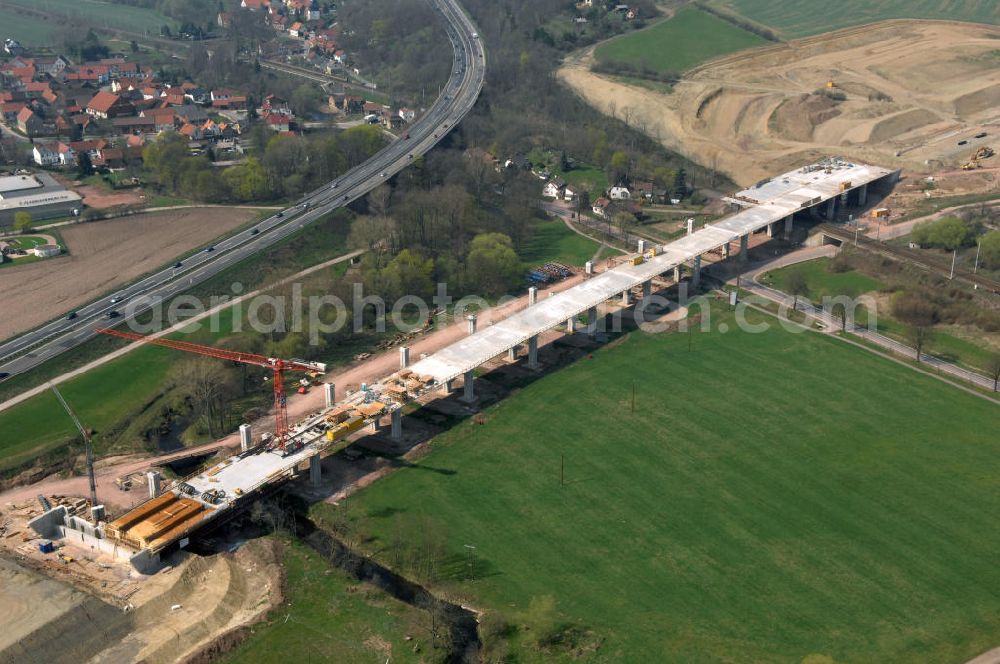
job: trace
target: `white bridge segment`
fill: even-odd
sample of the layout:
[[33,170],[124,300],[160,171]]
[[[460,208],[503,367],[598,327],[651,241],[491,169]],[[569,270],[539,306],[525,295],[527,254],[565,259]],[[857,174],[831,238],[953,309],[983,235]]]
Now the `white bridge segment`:
[[893,171],[879,167],[831,159],[780,176],[735,194],[760,202],[734,215],[656,249],[656,255],[639,265],[623,264],[560,293],[540,300],[534,305],[447,347],[411,365],[410,369],[418,375],[431,375],[439,384],[452,380],[519,345],[536,335],[553,328],[597,305],[701,255],[775,223],[797,212],[842,195],[841,183],[849,183],[848,191],[890,175]]

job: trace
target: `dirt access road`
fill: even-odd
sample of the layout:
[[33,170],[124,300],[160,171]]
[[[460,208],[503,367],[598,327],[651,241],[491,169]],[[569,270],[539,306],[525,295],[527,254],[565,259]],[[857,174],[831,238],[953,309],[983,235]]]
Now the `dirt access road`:
[[[634,86],[589,71],[593,49],[572,56],[558,72],[560,79],[595,108],[606,113],[613,103],[620,118],[627,107],[632,123],[669,148],[703,165],[719,169],[744,186],[830,154],[923,172],[962,164],[980,144],[1000,148],[1000,68],[996,54],[1000,27],[950,21],[888,21],[745,51],[712,60],[686,73],[670,93]],[[973,135],[986,131],[987,136],[976,140]]]
[[[153,458],[136,455],[103,458],[94,465],[99,499],[112,510],[130,508],[145,499],[147,495],[142,489],[125,492],[119,490],[114,483],[116,477],[149,469]],[[346,390],[358,390],[362,382],[372,383],[396,371],[399,366],[398,348],[392,348],[365,360],[330,372],[322,380],[336,384],[338,398],[342,397]],[[82,476],[65,478],[57,476],[51,476],[30,485],[12,488],[0,494],[0,504],[31,502],[38,494],[86,497],[89,492],[87,478]],[[414,360],[424,354],[433,353],[467,335],[467,321],[461,320],[419,337],[410,343],[411,356]],[[289,421],[295,422],[321,410],[325,406],[323,390],[315,388],[305,395],[292,395],[288,402]],[[497,322],[527,307],[527,295],[479,312],[478,316],[480,328]],[[236,449],[239,445],[239,434],[235,433],[209,444],[154,458],[159,462],[197,451],[210,451],[220,449]],[[540,299],[580,283],[583,276],[576,275],[537,293]],[[255,423],[256,431],[273,430],[273,414]]]
[[97,222],[77,224],[60,229],[70,255],[31,263],[23,266],[9,266],[0,271],[0,291],[3,295],[3,314],[0,318],[0,338],[7,338],[30,329],[72,310],[120,285],[165,265],[178,256],[207,243],[254,218],[257,213],[252,209],[194,208],[177,211],[143,214]]

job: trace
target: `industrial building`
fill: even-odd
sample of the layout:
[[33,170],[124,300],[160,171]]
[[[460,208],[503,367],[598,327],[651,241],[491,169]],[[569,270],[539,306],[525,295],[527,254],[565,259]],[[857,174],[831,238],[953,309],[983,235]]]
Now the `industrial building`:
[[30,213],[34,221],[63,217],[69,217],[79,213],[83,206],[82,197],[75,192],[67,190],[48,174],[40,172],[33,174],[24,173],[10,176],[0,177],[0,230],[12,227],[16,213],[24,211]]
[[[263,489],[293,476],[299,465],[308,462],[311,480],[320,481],[320,454],[368,424],[377,428],[384,415],[391,418],[391,437],[398,440],[402,434],[402,407],[434,389],[449,393],[454,379],[463,379],[462,401],[475,402],[475,369],[504,353],[516,360],[518,348],[527,345],[527,367],[537,368],[538,339],[543,332],[564,325],[572,331],[576,316],[586,313],[592,327],[596,323],[598,306],[613,298],[627,304],[631,289],[641,287],[644,298],[651,296],[653,279],[669,273],[679,282],[681,265],[689,268],[693,285],[699,281],[703,254],[720,251],[728,259],[732,243],[740,243],[739,260],[746,260],[749,235],[763,231],[770,235],[791,230],[796,214],[833,219],[838,209],[867,205],[869,186],[894,185],[900,172],[831,158],[759,183],[727,199],[741,211],[695,231],[690,223],[686,237],[658,247],[641,241],[637,251],[622,264],[552,296],[537,300],[537,288],[529,289],[528,307],[493,325],[477,330],[475,316],[469,316],[467,337],[411,365],[408,347],[400,348],[400,369],[378,383],[367,385],[338,402],[333,384],[326,384],[326,409],[283,431],[279,423],[277,447],[268,437],[254,441],[249,424],[241,427],[241,453],[170,487],[161,496],[158,482],[150,481],[150,500],[109,523],[95,526],[69,515],[64,506],[52,509],[30,523],[43,538],[72,537],[129,559],[137,569],[150,574],[158,568],[160,555],[185,544],[195,531],[237,509]],[[187,342],[150,341],[182,349],[196,346]],[[262,358],[274,366],[284,361]]]

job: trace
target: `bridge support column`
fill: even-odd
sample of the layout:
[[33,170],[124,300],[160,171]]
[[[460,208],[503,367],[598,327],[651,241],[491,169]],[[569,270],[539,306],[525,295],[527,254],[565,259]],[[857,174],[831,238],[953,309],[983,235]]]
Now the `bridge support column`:
[[786,239],[790,238],[793,228],[793,219],[794,215],[788,215],[784,220],[784,235]]
[[748,261],[749,241],[749,235],[744,235],[740,237],[740,242],[739,259],[742,263]]
[[701,256],[699,255],[694,258],[693,269],[692,286],[697,288],[700,282],[701,262]]
[[446,396],[450,394],[452,389],[452,381],[448,380],[443,383],[441,389],[442,394]]
[[474,313],[467,316],[468,326],[468,334],[471,335],[475,334],[477,326],[477,317]]
[[694,218],[688,218],[686,221],[686,234],[689,235],[693,234],[694,230],[694,222],[695,222]]
[[624,290],[621,295],[621,303],[623,307],[629,306],[631,302],[631,294],[630,290]]
[[321,458],[319,453],[318,453],[311,456],[309,465],[310,479],[310,483],[314,486],[320,485],[322,472],[321,467]]
[[858,188],[858,206],[861,207],[865,206],[867,202],[867,193],[868,185],[867,183]]
[[154,470],[146,472],[149,497],[150,499],[157,498],[160,494],[160,479],[161,477],[159,472]]
[[727,242],[722,246],[722,251],[723,259],[727,259],[730,258],[731,250],[730,246],[731,242]]
[[566,322],[566,333],[573,334],[575,330],[575,317],[569,317]]
[[587,261],[585,264],[585,274],[588,275],[592,275],[593,273],[593,265],[592,261]]
[[673,270],[673,278],[675,282],[679,284],[681,280],[681,270],[679,266],[676,266]]
[[400,440],[402,437],[402,408],[397,409],[392,411],[391,416],[391,438],[394,440]]
[[519,346],[515,345],[508,350],[508,360],[512,362],[516,361],[519,348]]
[[532,286],[528,290],[528,306],[532,306],[536,304],[537,300],[537,295],[538,291],[537,287]]
[[324,383],[324,392],[325,398],[326,408],[331,408],[334,404],[336,400],[335,397],[335,383]]
[[535,369],[539,367],[537,356],[538,354],[538,336],[534,335],[528,339],[528,361],[527,365],[529,369]]
[[597,329],[597,307],[595,306],[588,309],[587,318],[587,332],[592,335],[596,333]]
[[464,377],[463,393],[462,402],[471,403],[475,401],[474,386],[474,374],[472,370],[465,372]]
[[249,424],[241,424],[239,428],[240,437],[241,451],[246,452],[252,445],[252,426]]
[[773,223],[766,225],[766,233],[768,238],[772,238],[774,237],[775,225],[777,225]]
[[836,212],[836,197],[830,199],[827,205],[826,216],[827,220],[832,221],[834,220]]
[[409,347],[405,346],[399,347],[399,352],[400,368],[404,369],[408,367],[410,359]]
[[642,295],[643,299],[647,299],[651,296],[652,288],[652,280],[648,280],[642,283]]
[[639,239],[637,243],[637,247],[639,255],[640,254],[644,254],[646,250],[646,241],[643,239]]

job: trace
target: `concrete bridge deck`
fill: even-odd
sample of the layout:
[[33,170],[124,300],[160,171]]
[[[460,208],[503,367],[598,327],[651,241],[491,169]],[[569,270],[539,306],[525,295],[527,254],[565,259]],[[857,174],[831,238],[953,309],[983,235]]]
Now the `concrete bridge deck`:
[[857,191],[856,197],[866,198],[868,184],[895,174],[887,169],[833,158],[778,176],[735,194],[731,201],[746,208],[736,214],[706,226],[676,241],[659,247],[648,246],[656,254],[638,265],[625,264],[596,276],[573,288],[543,300],[523,311],[480,331],[412,365],[413,372],[433,376],[436,381],[443,384],[467,373],[489,360],[533,339],[539,334],[593,308],[605,301],[691,261],[699,262],[701,255],[740,240],[743,247],[749,234],[790,219],[796,213],[827,204],[831,217],[838,199],[845,201],[850,192]]

